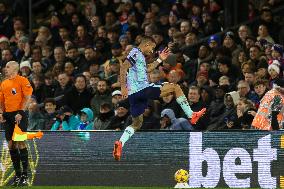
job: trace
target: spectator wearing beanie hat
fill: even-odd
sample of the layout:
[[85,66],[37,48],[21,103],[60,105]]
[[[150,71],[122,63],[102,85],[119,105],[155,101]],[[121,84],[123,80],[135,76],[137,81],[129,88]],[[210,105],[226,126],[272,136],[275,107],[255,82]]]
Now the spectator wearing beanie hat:
[[131,121],[132,119],[129,113],[129,104],[128,99],[126,99],[119,102],[118,103],[115,110],[116,111],[116,115],[112,118],[109,125],[106,129],[109,130],[123,130],[128,126],[130,125],[132,121]]
[[116,107],[120,100],[121,102],[122,98],[122,94],[120,90],[117,90],[113,91],[111,95],[112,95],[112,104],[115,108]]
[[236,83],[236,80],[239,76],[240,75],[238,67],[237,68],[234,64],[233,66],[231,60],[229,57],[223,57],[218,60],[218,68],[219,74],[218,72],[219,77],[223,76],[224,75],[228,76],[230,79],[230,81],[233,85],[235,81]]
[[257,66],[257,70],[256,75],[258,79],[269,79],[268,70],[268,64],[266,60],[265,59],[261,59],[258,65]]
[[220,46],[221,40],[220,41],[220,36],[218,35],[212,35],[208,40],[208,44],[211,49],[215,49],[216,47]]
[[277,60],[273,60],[271,64],[268,67],[268,72],[270,76],[269,85],[272,89],[273,84],[280,76],[280,62]]
[[208,109],[210,120],[211,120],[217,117],[222,114],[224,106],[224,98],[225,94],[229,92],[229,85],[218,85],[215,89],[215,97],[211,103]]
[[235,35],[232,31],[228,31],[227,33],[226,31],[223,42],[223,46],[229,49],[231,53],[232,57],[232,64],[237,65],[235,66],[240,66],[238,62],[238,56],[241,50],[241,48],[237,46],[235,41],[236,39],[235,40]]
[[29,61],[24,61],[20,63],[20,67],[18,68],[20,68],[20,72],[22,76],[27,77],[31,74],[31,71],[32,69]]
[[209,84],[208,81],[208,72],[206,71],[200,71],[197,73],[196,80],[196,86],[201,87],[205,86],[203,85],[207,85]]
[[283,58],[283,46],[282,46],[278,44],[274,44],[271,49],[272,50],[271,54],[273,59],[275,59],[279,60]]
[[206,123],[208,124],[208,130],[219,130],[223,129],[234,128],[234,123],[237,118],[236,111],[236,107],[240,99],[240,96],[238,92],[237,91],[233,91],[229,93],[227,93],[225,94],[223,102],[223,106],[222,106],[218,109],[214,107],[214,110],[210,116],[210,122]]
[[284,65],[283,50],[283,46],[279,44],[273,44],[271,48],[271,56],[272,60],[278,60],[280,64],[280,73],[283,69],[284,71]]
[[1,35],[3,36],[0,36],[0,50],[3,51],[1,50],[9,48],[9,43],[10,45],[9,40],[6,36]]
[[245,42],[245,49],[248,55],[249,53],[249,49],[253,46],[255,45],[256,39],[255,37],[251,36],[247,36]]

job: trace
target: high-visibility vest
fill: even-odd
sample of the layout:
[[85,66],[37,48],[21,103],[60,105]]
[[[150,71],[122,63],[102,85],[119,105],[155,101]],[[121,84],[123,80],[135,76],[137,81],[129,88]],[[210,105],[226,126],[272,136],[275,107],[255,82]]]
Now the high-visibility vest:
[[[272,130],[271,122],[272,118],[271,106],[273,102],[274,97],[277,96],[281,97],[282,104],[284,101],[284,95],[279,92],[279,91],[275,89],[271,89],[273,90],[268,91],[262,99],[260,103],[258,111],[253,120],[252,125],[254,127],[257,129],[262,130]],[[283,113],[279,113],[277,116],[277,119],[280,126],[284,120]]]

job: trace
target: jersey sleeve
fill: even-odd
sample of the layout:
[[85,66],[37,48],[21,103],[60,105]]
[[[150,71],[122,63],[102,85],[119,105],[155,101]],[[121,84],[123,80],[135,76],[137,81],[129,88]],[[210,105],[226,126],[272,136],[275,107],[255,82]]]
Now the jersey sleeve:
[[30,83],[27,78],[23,78],[21,82],[21,85],[22,91],[25,97],[26,96],[31,96],[33,91],[33,89]]
[[0,85],[0,103],[4,103],[4,94],[2,90],[2,85]]
[[136,63],[138,58],[138,53],[139,53],[137,49],[135,48],[133,48],[129,53],[127,57],[127,59],[130,63],[133,67]]

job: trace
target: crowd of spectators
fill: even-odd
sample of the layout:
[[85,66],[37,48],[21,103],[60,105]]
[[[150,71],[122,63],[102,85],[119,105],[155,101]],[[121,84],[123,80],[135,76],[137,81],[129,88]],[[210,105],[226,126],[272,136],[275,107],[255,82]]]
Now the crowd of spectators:
[[[187,96],[193,111],[199,111],[206,106],[207,112],[195,125],[184,126],[184,113],[171,94],[157,101],[149,102],[144,114],[144,121],[142,129],[161,129],[184,130],[188,128],[195,130],[251,129],[251,123],[259,105],[261,99],[268,90],[272,88],[273,83],[283,78],[284,61],[281,31],[283,28],[280,23],[275,21],[272,9],[276,6],[278,1],[268,0],[255,1],[251,0],[249,4],[249,21],[259,16],[257,21],[249,25],[240,25],[236,31],[224,27],[224,13],[222,0],[187,0],[180,1],[170,0],[151,1],[144,0],[114,0],[80,1],[65,0],[61,8],[56,6],[49,10],[42,10],[49,14],[48,18],[40,19],[32,33],[27,32],[26,18],[15,16],[8,5],[0,1],[0,44],[1,58],[0,63],[1,79],[5,79],[5,66],[8,61],[14,60],[19,63],[21,75],[28,78],[32,84],[34,90],[29,109],[29,130],[84,130],[88,129],[105,130],[122,130],[131,123],[128,100],[122,100],[119,79],[119,69],[127,54],[133,46],[137,46],[143,35],[150,36],[157,42],[156,53],[146,57],[146,61],[150,63],[156,59],[159,51],[168,46],[172,53],[164,63],[149,74],[149,81],[158,84],[166,81],[179,84]],[[198,42],[205,38],[209,38],[203,44]]]

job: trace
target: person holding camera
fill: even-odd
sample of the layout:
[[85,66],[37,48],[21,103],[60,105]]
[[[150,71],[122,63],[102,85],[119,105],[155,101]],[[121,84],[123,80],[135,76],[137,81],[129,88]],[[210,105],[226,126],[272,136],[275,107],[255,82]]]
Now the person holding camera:
[[56,121],[52,126],[51,131],[55,131],[62,130],[64,131],[77,130],[78,126],[80,123],[80,121],[77,116],[74,115],[72,110],[71,108],[67,106],[64,106],[60,108],[60,109],[57,113],[56,117]]

